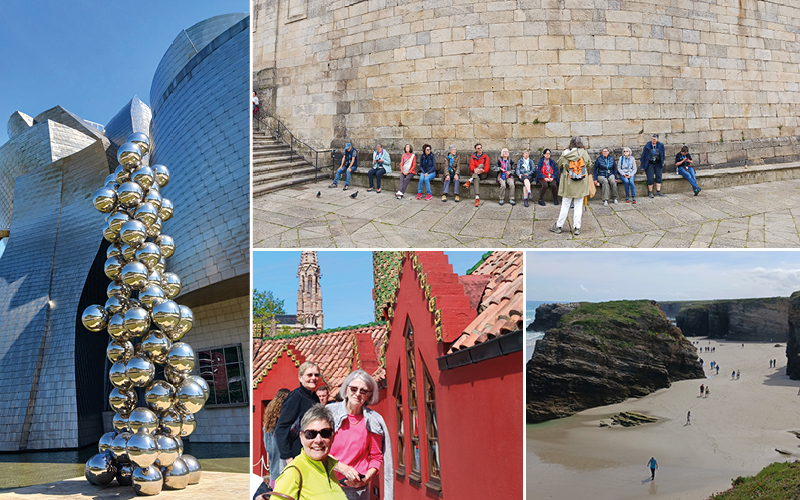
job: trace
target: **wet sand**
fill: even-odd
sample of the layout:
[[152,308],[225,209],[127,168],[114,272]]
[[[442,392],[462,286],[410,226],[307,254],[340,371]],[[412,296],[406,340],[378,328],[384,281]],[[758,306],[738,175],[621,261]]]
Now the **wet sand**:
[[[708,379],[683,381],[639,399],[634,398],[618,404],[587,410],[569,418],[527,426],[527,500],[555,498],[561,499],[584,498],[618,500],[645,498],[655,496],[665,499],[700,500],[731,487],[731,480],[739,476],[755,474],[772,462],[800,459],[800,441],[788,430],[800,430],[798,383],[785,376],[786,361],[785,344],[744,343],[709,341],[702,338],[689,338],[717,348],[715,353],[700,353]],[[600,420],[622,411],[636,411],[661,418],[660,422],[634,427],[599,427]],[[651,481],[647,463],[652,455],[659,463],[655,481]],[[700,397],[700,384],[710,385],[709,397]],[[708,366],[713,359],[721,365],[719,375]],[[731,381],[731,370],[741,369],[741,379]],[[796,456],[789,457],[776,452],[776,448],[789,451]],[[691,425],[686,425],[686,411],[692,411]],[[769,368],[769,359],[777,359],[777,368]]]

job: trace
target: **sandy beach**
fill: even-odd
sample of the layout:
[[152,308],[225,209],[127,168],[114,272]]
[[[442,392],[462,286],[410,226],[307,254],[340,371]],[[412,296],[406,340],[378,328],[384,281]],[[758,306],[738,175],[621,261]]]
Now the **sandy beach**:
[[[785,343],[778,347],[774,344],[723,342],[701,338],[689,338],[703,346],[713,346],[717,351],[701,354],[707,379],[678,382],[645,397],[584,411],[569,418],[528,426],[526,444],[527,498],[617,500],[649,498],[700,500],[731,487],[731,480],[738,476],[753,475],[772,462],[800,459],[800,440],[788,431],[800,429],[800,409],[799,382],[789,380],[785,373],[786,362]],[[636,411],[661,418],[659,422],[636,427],[599,427],[600,420],[622,411]],[[647,463],[652,455],[660,466],[652,482]],[[700,384],[710,385],[709,397],[700,397]],[[716,361],[720,366],[719,376],[709,368],[709,361]],[[741,379],[731,380],[732,370],[741,370]],[[775,448],[789,451],[795,455],[789,458],[778,453]],[[769,359],[777,359],[776,368],[769,368]],[[691,410],[691,425],[686,425],[686,415]]]

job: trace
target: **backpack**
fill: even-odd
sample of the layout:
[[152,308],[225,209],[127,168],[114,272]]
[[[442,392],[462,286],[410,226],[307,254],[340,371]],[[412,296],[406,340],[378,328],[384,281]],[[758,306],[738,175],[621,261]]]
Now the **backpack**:
[[570,179],[575,180],[583,180],[586,176],[586,172],[585,163],[582,157],[575,161],[569,161],[569,173]]

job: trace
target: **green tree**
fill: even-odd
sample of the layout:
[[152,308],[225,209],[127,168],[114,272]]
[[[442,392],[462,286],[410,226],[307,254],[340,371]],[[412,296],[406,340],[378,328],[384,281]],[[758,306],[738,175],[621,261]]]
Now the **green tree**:
[[268,328],[275,319],[275,315],[285,314],[284,307],[284,300],[276,299],[271,291],[261,292],[253,288],[253,323],[261,325],[262,329],[262,336],[265,336],[264,327]]

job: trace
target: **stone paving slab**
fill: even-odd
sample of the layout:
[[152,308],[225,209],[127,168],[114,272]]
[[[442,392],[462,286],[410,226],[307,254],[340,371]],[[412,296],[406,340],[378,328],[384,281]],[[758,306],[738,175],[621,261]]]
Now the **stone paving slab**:
[[375,193],[361,190],[355,199],[349,197],[354,190],[328,189],[321,184],[311,184],[266,194],[253,201],[253,248],[314,248],[318,247],[359,248],[525,248],[532,247],[555,248],[595,247],[612,248],[762,248],[800,247],[800,179],[750,185],[704,189],[698,197],[688,193],[677,193],[655,198],[639,197],[636,205],[621,202],[604,207],[599,199],[591,200],[583,216],[581,234],[576,237],[572,234],[572,210],[561,235],[549,231],[561,208],[549,202],[546,206],[500,205],[495,201],[482,201],[477,209],[469,196],[456,203],[450,198],[444,204],[438,196],[427,202],[410,195],[398,201],[391,192]]

